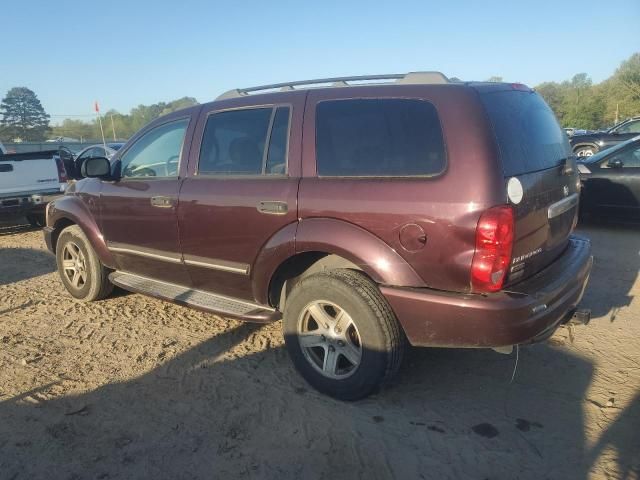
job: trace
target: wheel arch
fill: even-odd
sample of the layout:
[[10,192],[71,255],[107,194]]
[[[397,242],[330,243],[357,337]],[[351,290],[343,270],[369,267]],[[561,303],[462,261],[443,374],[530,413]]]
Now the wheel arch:
[[591,147],[595,149],[595,153],[597,153],[600,149],[597,143],[588,141],[582,141],[572,145],[572,151],[575,153],[579,148],[586,147]]
[[411,287],[424,287],[424,282],[407,262],[390,246],[377,237],[360,227],[341,220],[322,218],[313,218],[300,221],[295,228],[292,224],[279,232],[269,241],[261,253],[253,271],[253,281],[254,295],[258,302],[278,306],[286,282],[320,270],[343,268],[361,271],[377,284]]
[[53,229],[52,234],[52,244],[53,252],[55,253],[57,242],[62,231],[69,226],[76,225],[81,229],[91,244],[102,264],[110,268],[115,268],[115,261],[112,254],[107,248],[106,243],[94,217],[81,200],[73,196],[65,196],[49,205],[47,224]]
[[280,264],[272,276],[269,283],[268,300],[270,305],[282,310],[283,303],[294,285],[304,278],[315,273],[328,270],[343,269],[357,270],[368,276],[359,266],[348,260],[338,255],[320,251],[310,251],[296,254],[290,257]]

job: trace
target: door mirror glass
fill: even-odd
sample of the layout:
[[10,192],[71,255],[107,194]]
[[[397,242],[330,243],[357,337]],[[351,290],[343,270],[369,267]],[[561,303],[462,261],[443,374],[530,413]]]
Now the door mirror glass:
[[101,157],[94,157],[88,158],[82,163],[81,169],[81,173],[83,177],[90,178],[110,178],[111,174],[111,165],[108,159]]

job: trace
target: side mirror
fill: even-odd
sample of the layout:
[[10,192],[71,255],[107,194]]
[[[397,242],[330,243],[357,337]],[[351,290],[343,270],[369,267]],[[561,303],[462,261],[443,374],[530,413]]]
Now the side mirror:
[[111,179],[111,164],[107,158],[101,157],[92,157],[85,160],[82,164],[81,169],[81,173],[82,177],[91,178]]
[[614,159],[614,160],[609,161],[608,166],[610,168],[621,168],[623,167],[623,163],[622,161],[618,159]]

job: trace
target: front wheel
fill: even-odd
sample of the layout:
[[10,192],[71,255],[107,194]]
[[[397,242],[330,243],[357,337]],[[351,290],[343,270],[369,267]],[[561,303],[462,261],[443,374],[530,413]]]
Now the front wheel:
[[83,231],[76,224],[66,228],[61,232],[56,245],[56,259],[58,271],[65,288],[76,299],[87,302],[102,299],[108,296],[113,290],[113,285],[108,278],[109,270],[103,266]]
[[579,157],[589,157],[597,153],[598,153],[598,148],[594,146],[590,145],[586,145],[578,147],[574,151],[574,153]]
[[403,356],[406,340],[393,312],[375,284],[360,272],[348,270],[337,270],[311,275],[301,280],[293,289],[286,301],[283,323],[286,347],[295,366],[308,383],[321,392],[341,400],[356,400],[366,397],[390,381],[399,368]]

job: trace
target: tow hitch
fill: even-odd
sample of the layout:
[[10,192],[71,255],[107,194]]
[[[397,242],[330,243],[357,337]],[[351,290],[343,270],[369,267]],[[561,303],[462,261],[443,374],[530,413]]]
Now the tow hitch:
[[591,309],[578,309],[573,312],[571,317],[567,320],[566,325],[587,325],[590,321],[591,313]]

